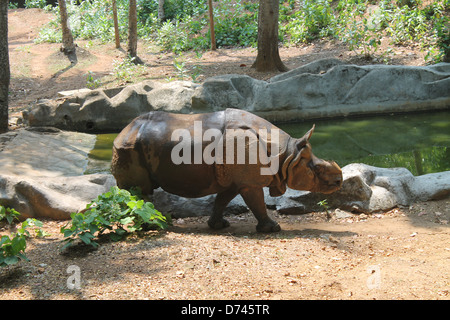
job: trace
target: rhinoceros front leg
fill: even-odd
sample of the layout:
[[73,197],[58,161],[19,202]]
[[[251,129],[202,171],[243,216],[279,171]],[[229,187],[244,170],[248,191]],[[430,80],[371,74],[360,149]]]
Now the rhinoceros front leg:
[[237,196],[238,192],[236,189],[232,188],[217,194],[214,204],[213,212],[208,222],[209,227],[213,229],[220,229],[228,227],[230,225],[228,221],[223,218],[223,213],[225,209],[228,204],[233,198]]
[[279,224],[268,217],[265,203],[264,198],[264,193],[262,188],[244,188],[240,190],[241,196],[258,221],[257,227],[256,228],[258,232],[277,232],[281,230]]

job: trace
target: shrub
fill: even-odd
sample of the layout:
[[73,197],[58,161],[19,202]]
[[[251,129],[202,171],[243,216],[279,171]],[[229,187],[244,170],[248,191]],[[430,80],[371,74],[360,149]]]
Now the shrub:
[[12,208],[7,208],[3,206],[0,205],[0,221],[5,220],[9,223],[7,224],[12,224],[14,220],[18,220],[20,215],[21,214],[14,209]]
[[[47,234],[41,230],[42,222],[33,218],[29,218],[20,225],[17,231],[10,236],[4,235],[0,237],[0,267],[3,267],[14,264],[22,260],[30,261],[25,255],[25,251],[27,244],[26,239],[31,236],[29,231],[27,229],[30,227],[36,227],[36,236],[45,236]],[[18,219],[19,213],[13,209],[11,209],[0,206],[0,220],[6,219],[10,225],[14,220]]]
[[167,228],[170,221],[158,211],[156,210],[151,202],[144,202],[138,190],[127,191],[113,186],[110,191],[100,195],[87,206],[85,212],[72,213],[71,216],[72,221],[60,229],[64,235],[66,244],[63,247],[63,249],[71,245],[78,238],[85,244],[97,247],[98,243],[93,240],[108,230],[107,234],[111,240],[116,241],[120,240],[126,235],[131,232],[140,231],[149,228],[156,228],[163,229]]
[[319,0],[315,1],[311,0],[305,0],[302,4],[299,11],[293,14],[287,25],[283,28],[290,37],[291,42],[295,43],[304,42],[309,42],[315,39],[327,36],[329,35],[329,31],[328,27],[334,18],[330,5],[331,1],[329,0]]
[[360,5],[348,5],[341,8],[341,14],[334,27],[334,31],[335,35],[339,40],[348,45],[350,50],[357,52],[360,50],[362,55],[366,58],[370,58],[378,50],[381,40],[382,35],[380,29],[383,24],[382,14],[378,12],[374,15],[370,15],[368,19],[365,15],[365,7]]

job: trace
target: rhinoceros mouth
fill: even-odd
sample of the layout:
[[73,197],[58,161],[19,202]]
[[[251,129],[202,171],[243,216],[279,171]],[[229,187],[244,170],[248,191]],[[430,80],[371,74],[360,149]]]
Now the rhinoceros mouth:
[[316,174],[318,180],[317,187],[317,192],[328,194],[332,193],[340,189],[342,185],[343,181],[342,171],[335,161],[330,161],[332,162],[324,161],[321,164],[320,169]]

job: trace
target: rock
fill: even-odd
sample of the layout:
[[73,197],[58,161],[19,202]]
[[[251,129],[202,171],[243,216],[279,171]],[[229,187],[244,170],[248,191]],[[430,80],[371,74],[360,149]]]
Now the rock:
[[168,83],[160,83],[149,80],[123,88],[103,89],[92,90],[85,92],[80,91],[64,97],[52,100],[42,100],[32,109],[22,114],[30,126],[51,126],[66,130],[85,132],[114,131],[121,130],[134,118],[144,113],[155,110],[163,110],[171,112],[182,113],[190,112],[191,97],[197,84],[184,81],[179,81]]
[[62,91],[61,91],[56,94],[60,97],[65,97],[70,96],[75,94],[79,94],[88,93],[92,90],[87,88],[83,88],[81,89],[72,90]]
[[359,212],[375,212],[388,210],[398,206],[408,206],[417,201],[424,201],[433,200],[445,197],[450,194],[450,171],[423,175],[415,177],[406,168],[379,168],[363,164],[351,164],[342,168],[344,181],[342,188],[338,191],[330,195],[322,195],[321,198],[326,199],[330,207],[343,209],[348,211]]
[[[211,214],[214,203],[215,195],[211,195],[199,198],[186,198],[171,194],[166,192],[160,188],[155,190],[153,195],[150,199],[157,209],[164,214],[168,213],[174,218],[180,218],[202,216],[207,216]],[[241,197],[239,196],[232,200],[225,210],[223,214],[240,214],[248,211],[248,209]]]
[[52,128],[41,127],[16,130],[0,135],[0,204],[18,210],[24,218],[32,217],[39,218],[44,217],[54,219],[69,219],[71,213],[82,209],[100,194],[109,190],[111,186],[116,185],[114,178],[110,175],[83,175],[88,165],[88,154],[95,144],[96,137],[85,133],[67,132]]
[[352,214],[342,210],[338,209],[337,208],[334,212],[336,218],[339,219],[343,219],[353,217],[353,215]]
[[248,110],[271,121],[289,121],[360,114],[388,112],[399,112],[446,108],[450,107],[450,64],[446,63],[423,67],[374,65],[361,66],[347,65],[336,59],[326,59],[314,62],[291,71],[274,77],[267,82],[240,75],[225,75],[206,79],[202,86],[196,88],[192,101],[192,110],[218,110],[230,107]]
[[185,81],[162,83],[149,80],[123,88],[103,89],[92,90],[88,92],[77,92],[69,96],[53,100],[43,100],[24,114],[24,119],[31,126],[52,126],[67,130],[86,132],[99,131],[120,131],[137,116],[150,111],[157,110],[178,113],[201,113],[233,108],[243,109],[254,113],[270,121],[290,121],[339,116],[446,109],[450,107],[450,63],[442,63],[430,66],[401,66],[371,65],[363,66],[349,65],[335,59],[326,59],[316,61],[272,78],[268,81],[257,80],[245,75],[225,75],[208,78],[201,85]]
[[0,146],[1,140],[5,140],[3,147],[0,147],[0,172],[10,175],[19,175],[28,177],[35,176],[69,176],[82,175],[86,169],[88,162],[88,154],[95,144],[96,136],[87,134],[75,132],[66,132],[53,128],[29,129],[16,130],[5,134],[0,135]]
[[86,205],[102,193],[107,192],[111,187],[115,185],[115,180],[111,175],[105,174],[99,174],[79,176],[63,177],[29,177],[8,175],[0,174],[0,203],[4,206],[13,208],[20,212],[23,218],[47,218],[61,220],[70,219],[70,213],[79,211],[85,209]]

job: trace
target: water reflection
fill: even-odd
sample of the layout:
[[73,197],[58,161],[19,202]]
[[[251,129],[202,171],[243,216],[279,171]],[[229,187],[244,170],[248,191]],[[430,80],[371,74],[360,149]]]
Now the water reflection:
[[[314,153],[320,157],[337,161],[342,167],[350,163],[358,162],[380,167],[390,168],[395,167],[405,167],[415,175],[419,175],[450,170],[450,111],[390,116],[389,115],[366,118],[358,118],[322,121],[316,121],[316,129],[311,141]],[[313,124],[305,121],[304,123],[280,125],[282,129],[296,137],[301,137]]]

